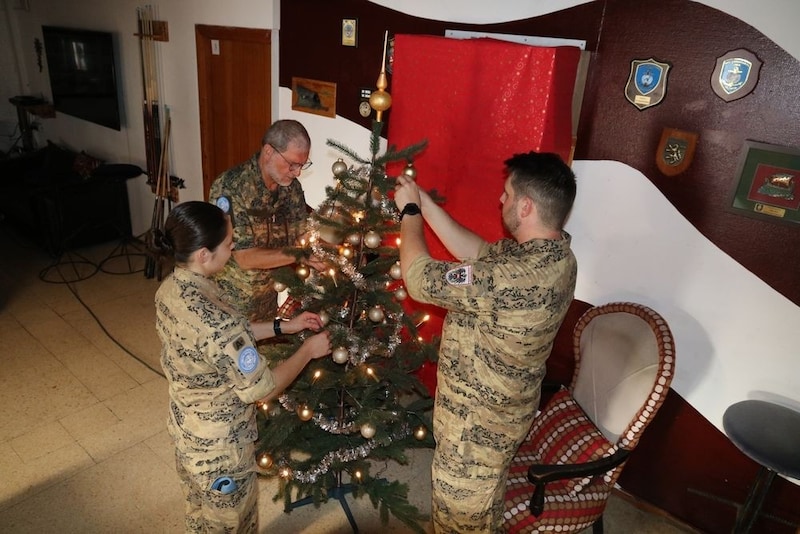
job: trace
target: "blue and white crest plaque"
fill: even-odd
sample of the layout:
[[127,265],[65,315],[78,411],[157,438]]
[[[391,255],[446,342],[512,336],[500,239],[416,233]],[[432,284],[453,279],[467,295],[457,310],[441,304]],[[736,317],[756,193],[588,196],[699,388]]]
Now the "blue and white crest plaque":
[[757,84],[759,74],[762,63],[754,54],[744,49],[737,49],[729,52],[717,59],[716,66],[711,79],[712,88],[717,95],[727,102],[741,98],[752,92]]
[[631,71],[625,89],[625,97],[640,110],[659,104],[663,99],[666,93],[667,77],[671,64],[657,61],[653,58],[631,61]]

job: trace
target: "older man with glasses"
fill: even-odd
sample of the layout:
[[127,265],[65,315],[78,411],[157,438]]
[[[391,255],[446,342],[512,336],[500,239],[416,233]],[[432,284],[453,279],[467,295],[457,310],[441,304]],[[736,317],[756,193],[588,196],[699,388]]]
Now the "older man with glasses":
[[[263,137],[261,149],[248,160],[222,173],[211,185],[209,200],[229,214],[233,226],[234,250],[224,269],[216,277],[228,301],[251,321],[274,321],[277,314],[277,295],[271,275],[272,269],[294,263],[297,259],[284,251],[289,247],[298,246],[300,238],[306,231],[306,223],[309,211],[301,184],[296,178],[313,164],[309,159],[310,137],[302,124],[293,120],[280,120],[272,124]],[[324,265],[312,256],[306,261],[310,266],[321,269]],[[280,334],[280,323],[275,321],[276,334]]]

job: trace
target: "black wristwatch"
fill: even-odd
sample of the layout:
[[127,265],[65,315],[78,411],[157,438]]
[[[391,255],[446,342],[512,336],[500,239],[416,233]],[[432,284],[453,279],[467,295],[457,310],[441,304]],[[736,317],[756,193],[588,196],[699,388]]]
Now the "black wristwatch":
[[405,215],[420,215],[421,211],[420,207],[415,203],[407,203],[403,209],[400,213],[400,218],[401,222]]

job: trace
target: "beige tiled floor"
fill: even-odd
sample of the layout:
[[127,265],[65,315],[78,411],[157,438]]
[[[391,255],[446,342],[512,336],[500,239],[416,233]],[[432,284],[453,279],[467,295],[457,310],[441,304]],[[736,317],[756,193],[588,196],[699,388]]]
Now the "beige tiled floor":
[[[59,533],[182,532],[182,498],[172,459],[172,445],[165,429],[166,383],[160,372],[152,301],[158,282],[139,273],[120,275],[101,271],[86,279],[69,284],[57,283],[60,273],[68,280],[78,279],[67,262],[43,272],[51,259],[0,223],[0,370],[0,533]],[[279,502],[274,504],[275,484],[261,479],[260,516],[261,532],[313,533],[352,533],[339,503],[334,500],[317,508],[308,506],[285,515]],[[686,532],[615,497],[606,516],[606,533],[673,533]],[[387,477],[409,482],[412,502],[425,513],[429,512],[429,450],[414,455],[409,466],[388,468]],[[348,500],[361,532],[409,532],[395,521],[383,528],[368,499]],[[98,262],[109,255],[115,242],[80,252],[91,261]],[[124,272],[126,265],[119,259],[105,263],[105,271]],[[132,258],[138,268],[142,263],[141,257]]]

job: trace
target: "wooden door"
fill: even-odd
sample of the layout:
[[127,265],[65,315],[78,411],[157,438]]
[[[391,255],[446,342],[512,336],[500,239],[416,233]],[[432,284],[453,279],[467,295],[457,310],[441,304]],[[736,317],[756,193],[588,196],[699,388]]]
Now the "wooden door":
[[271,123],[271,34],[270,30],[195,25],[196,40],[204,196],[207,200],[211,183],[223,171],[249,158],[260,148],[262,136]]

